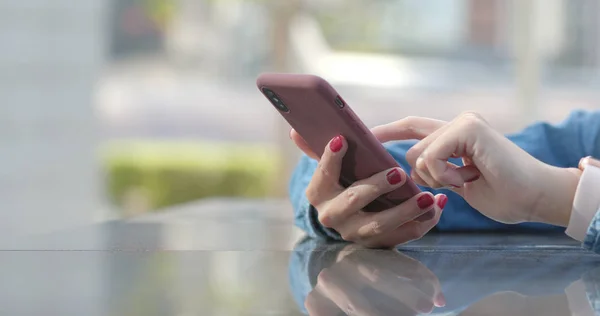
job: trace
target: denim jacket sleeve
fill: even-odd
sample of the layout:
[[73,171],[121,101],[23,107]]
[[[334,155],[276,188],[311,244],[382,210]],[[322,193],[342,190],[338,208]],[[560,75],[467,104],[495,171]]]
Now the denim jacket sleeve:
[[587,231],[585,239],[583,243],[583,247],[588,250],[592,251],[600,255],[600,209],[598,209]]
[[[563,122],[556,124],[540,122],[531,125],[518,133],[507,135],[507,138],[536,158],[548,164],[560,167],[577,167],[580,158],[587,156],[600,157],[600,112],[575,111]],[[449,190],[433,190],[429,188],[421,187],[423,191],[429,191],[435,194],[442,193],[446,194],[449,199],[443,214],[436,228],[441,231],[472,230],[504,230],[525,229],[565,231],[563,228],[537,223],[526,223],[514,225],[508,225],[495,222],[485,217],[471,207],[460,196]],[[295,214],[295,224],[312,237],[341,240],[340,235],[333,230],[325,228],[318,222],[316,209],[309,204],[304,193],[316,168],[317,162],[303,155],[293,174],[289,188],[291,200]],[[405,158],[405,154],[415,142],[411,140],[385,144],[388,151],[406,172],[410,173],[410,167]],[[450,160],[455,164],[462,165],[461,159]]]
[[294,220],[295,225],[304,231],[311,237],[342,241],[341,236],[334,230],[325,227],[318,221],[316,209],[308,201],[305,192],[308,185],[317,166],[317,162],[305,155],[303,155],[291,178],[289,189],[289,194],[295,215]]

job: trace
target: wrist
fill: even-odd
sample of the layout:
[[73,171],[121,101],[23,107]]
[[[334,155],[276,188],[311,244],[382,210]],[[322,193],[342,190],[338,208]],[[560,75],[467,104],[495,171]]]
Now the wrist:
[[538,197],[535,203],[530,221],[537,222],[564,227],[568,226],[573,206],[573,202],[581,174],[581,170],[574,168],[560,168],[546,165],[547,169],[541,174]]

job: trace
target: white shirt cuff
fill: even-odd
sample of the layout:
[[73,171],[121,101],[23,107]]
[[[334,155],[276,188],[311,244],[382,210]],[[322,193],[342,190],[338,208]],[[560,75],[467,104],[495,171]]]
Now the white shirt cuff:
[[578,185],[575,196],[572,210],[568,226],[565,233],[572,238],[581,242],[584,241],[589,227],[600,206],[600,168],[588,165],[583,172]]

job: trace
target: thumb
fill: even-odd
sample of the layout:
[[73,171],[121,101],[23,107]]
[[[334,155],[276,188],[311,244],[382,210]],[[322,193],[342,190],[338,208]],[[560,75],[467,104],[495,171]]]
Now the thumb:
[[591,166],[597,167],[600,168],[600,161],[593,158],[594,157],[589,156],[588,157],[582,158],[579,163],[579,169],[584,170],[585,170],[586,167]]
[[379,141],[383,143],[391,141],[402,140],[421,140],[433,133],[448,123],[444,121],[421,117],[407,117],[397,121],[383,125],[377,126],[371,129],[372,132]]

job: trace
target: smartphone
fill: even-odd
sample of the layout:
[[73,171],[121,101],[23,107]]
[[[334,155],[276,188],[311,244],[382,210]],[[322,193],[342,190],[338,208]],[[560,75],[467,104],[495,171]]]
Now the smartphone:
[[[342,163],[342,168],[339,183],[346,188],[356,181],[364,179],[387,169],[400,166],[365,125],[357,116],[346,102],[327,81],[318,76],[303,74],[287,74],[267,73],[259,76],[257,80],[257,87],[289,124],[293,128],[299,133],[313,151],[320,157],[329,141],[339,135],[344,136],[348,145],[348,149]],[[380,197],[365,207],[363,211],[376,212],[391,208],[411,198],[421,191],[409,177],[405,185]]]

